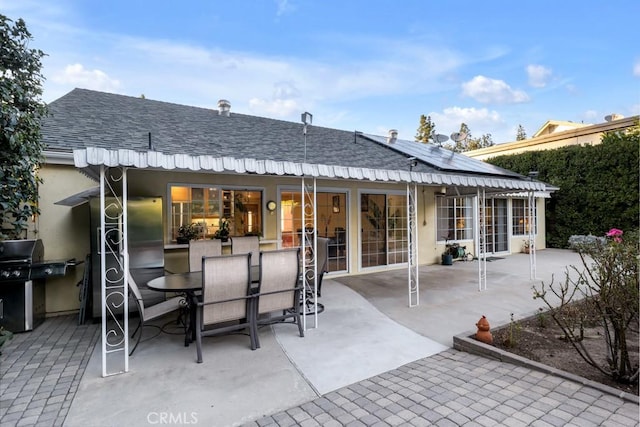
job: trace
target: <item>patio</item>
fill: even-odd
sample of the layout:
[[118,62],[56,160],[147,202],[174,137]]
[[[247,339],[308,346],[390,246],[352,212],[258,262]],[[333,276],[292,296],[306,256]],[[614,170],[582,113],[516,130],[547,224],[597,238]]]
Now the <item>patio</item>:
[[[514,255],[488,263],[488,290],[477,292],[477,261],[456,263],[452,266],[426,266],[421,268],[421,306],[407,308],[406,269],[325,281],[322,301],[327,309],[319,317],[320,328],[307,330],[305,338],[298,337],[296,326],[280,324],[260,329],[261,349],[251,352],[246,335],[235,335],[205,339],[203,364],[195,364],[195,346],[184,347],[182,335],[162,334],[141,344],[131,358],[129,373],[106,378],[101,378],[98,324],[74,327],[75,317],[50,318],[32,333],[18,335],[3,348],[0,422],[4,425],[63,425],[67,426],[140,425],[159,422],[160,416],[180,418],[181,422],[205,425],[238,425],[316,400],[320,396],[333,396],[335,391],[375,376],[386,377],[403,366],[419,360],[421,366],[429,366],[430,357],[440,353],[433,363],[456,363],[458,352],[449,349],[454,335],[473,329],[478,318],[484,314],[494,326],[508,320],[510,313],[525,314],[535,311],[540,303],[532,299],[527,255]],[[577,255],[568,251],[546,250],[538,253],[538,276],[548,282],[552,275],[562,276],[566,265],[579,263]],[[65,330],[77,330],[62,342],[54,334]],[[637,412],[637,405],[617,402],[614,406]],[[466,363],[482,365],[481,359],[473,355]]]

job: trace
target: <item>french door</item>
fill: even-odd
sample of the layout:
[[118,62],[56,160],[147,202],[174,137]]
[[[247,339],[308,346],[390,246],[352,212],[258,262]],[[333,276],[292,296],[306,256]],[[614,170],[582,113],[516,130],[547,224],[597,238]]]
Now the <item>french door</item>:
[[487,253],[496,253],[508,251],[508,216],[507,199],[495,198],[495,199],[485,199],[485,214],[486,236],[487,243],[486,250]]
[[406,195],[391,194],[362,193],[360,197],[361,251],[361,267],[363,268],[408,262],[408,225],[406,201]]
[[[348,226],[347,193],[338,191],[318,191],[316,197],[317,231],[318,237],[324,237],[329,238],[328,271],[348,271]],[[300,191],[284,191],[280,192],[280,230],[282,242],[282,247],[298,247],[301,243],[303,226],[302,221],[302,210],[304,205]]]

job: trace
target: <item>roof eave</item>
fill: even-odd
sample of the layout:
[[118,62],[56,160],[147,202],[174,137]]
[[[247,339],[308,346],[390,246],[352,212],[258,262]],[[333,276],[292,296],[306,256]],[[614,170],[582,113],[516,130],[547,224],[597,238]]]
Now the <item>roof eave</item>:
[[109,150],[101,148],[89,147],[85,149],[74,150],[73,154],[75,166],[91,176],[99,176],[98,166],[117,167],[128,167],[157,170],[181,170],[195,172],[253,174],[279,176],[308,177],[394,183],[411,183],[434,186],[452,186],[474,188],[489,188],[504,191],[512,190],[527,191],[544,191],[546,187],[541,182],[505,178],[431,173],[400,170],[377,169],[291,162],[284,162],[246,158],[199,156],[180,154],[171,155],[153,151],[139,152],[131,150]]

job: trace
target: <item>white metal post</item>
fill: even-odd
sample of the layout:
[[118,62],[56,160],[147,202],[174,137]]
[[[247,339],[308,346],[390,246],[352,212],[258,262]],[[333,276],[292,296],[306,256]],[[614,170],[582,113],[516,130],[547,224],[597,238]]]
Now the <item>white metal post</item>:
[[[302,181],[301,193],[303,206],[302,213],[301,247],[302,267],[304,288],[303,293],[303,329],[307,330],[306,301],[306,291],[311,285],[310,281],[313,281],[313,310],[314,328],[318,328],[318,308],[317,295],[318,291],[317,250],[317,215],[316,208],[317,186],[315,177],[310,179],[303,176]],[[313,230],[309,234],[307,230]]]
[[129,321],[129,300],[128,296],[129,268],[128,237],[128,191],[127,168],[122,168],[122,217],[123,219],[121,228],[123,237],[122,252],[123,259],[122,282],[123,289],[122,290],[123,295],[124,325],[123,337],[124,347],[123,355],[124,359],[124,371],[128,373],[129,367],[129,334],[128,329]]
[[[105,168],[101,165],[100,196],[101,217],[100,222],[101,285],[102,321],[102,377],[128,372],[128,281],[125,276],[128,268],[128,255],[126,247],[126,169]],[[106,203],[106,185],[113,196],[113,201]],[[119,196],[114,183],[121,183],[123,196]],[[114,170],[118,170],[118,174],[114,174]],[[120,353],[122,358],[116,358]]]
[[478,291],[487,290],[487,283],[486,236],[486,196],[484,188],[480,189],[478,186],[477,191],[478,221],[478,279]]
[[413,183],[407,183],[406,191],[407,195],[408,237],[409,241],[408,248],[408,289],[409,307],[413,307],[419,305],[419,279],[418,256],[417,209],[417,184]]
[[100,216],[99,241],[100,264],[101,290],[101,344],[102,366],[102,377],[109,375],[107,367],[107,330],[106,295],[106,254],[105,233],[103,232],[105,229],[105,174],[105,169],[104,165],[100,165]]
[[533,280],[537,279],[537,267],[535,237],[536,226],[535,203],[535,196],[533,191],[528,192],[528,207],[527,211],[528,229],[529,254],[530,272],[530,279]]

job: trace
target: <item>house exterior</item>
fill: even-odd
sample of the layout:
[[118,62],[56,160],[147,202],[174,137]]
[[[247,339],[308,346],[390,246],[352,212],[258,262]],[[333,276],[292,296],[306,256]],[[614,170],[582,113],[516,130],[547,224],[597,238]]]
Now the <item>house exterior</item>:
[[626,118],[617,114],[612,114],[605,117],[605,122],[597,124],[586,124],[552,120],[548,121],[530,138],[520,141],[505,143],[466,152],[463,154],[473,159],[484,160],[496,156],[517,154],[530,151],[549,150],[571,145],[595,145],[600,144],[602,135],[606,132],[622,131],[637,124],[640,116],[633,116]]
[[[187,271],[187,245],[176,242],[180,225],[196,224],[200,238],[212,238],[223,219],[231,221],[232,235],[258,234],[265,250],[299,245],[303,230],[315,229],[320,237],[330,237],[329,276],[359,274],[385,269],[439,263],[447,242],[458,242],[474,254],[505,254],[522,252],[524,240],[533,239],[536,249],[544,249],[544,199],[551,191],[545,184],[433,145],[399,139],[394,130],[386,137],[233,113],[229,101],[220,101],[218,110],[194,107],[77,88],[49,105],[50,115],[42,125],[46,161],[41,169],[40,214],[28,236],[43,239],[47,259],[83,259],[90,251],[90,217],[87,199],[98,194],[103,169],[126,170],[126,197],[161,197],[165,268],[174,272]],[[80,267],[72,274],[48,281],[46,309],[49,314],[75,311],[79,307],[77,283],[83,278]],[[315,198],[312,215],[305,212],[309,182]],[[305,218],[315,218],[311,224]]]

